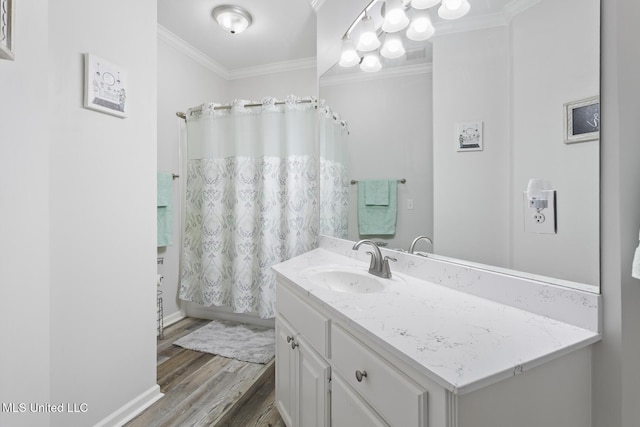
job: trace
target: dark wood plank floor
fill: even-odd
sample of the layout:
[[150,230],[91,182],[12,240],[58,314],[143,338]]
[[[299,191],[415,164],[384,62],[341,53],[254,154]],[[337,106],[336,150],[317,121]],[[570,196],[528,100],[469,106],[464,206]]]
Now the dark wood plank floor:
[[158,340],[157,380],[164,396],[141,414],[125,425],[128,427],[216,426],[233,427],[265,426],[281,427],[285,426],[275,406],[275,364],[273,360],[265,365],[243,362],[214,355],[185,349],[172,344],[175,340],[205,325],[209,320],[186,318],[164,329],[164,340]]

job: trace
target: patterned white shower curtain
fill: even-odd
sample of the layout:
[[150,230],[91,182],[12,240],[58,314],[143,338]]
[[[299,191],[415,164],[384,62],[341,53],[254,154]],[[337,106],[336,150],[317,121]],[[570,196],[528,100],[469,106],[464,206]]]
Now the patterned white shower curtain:
[[318,163],[315,148],[317,118],[314,98],[302,99],[290,96],[283,105],[277,105],[274,98],[263,99],[260,107],[246,107],[256,101],[237,100],[227,109],[216,108],[222,105],[207,104],[189,111],[187,117],[188,152],[182,273],[179,295],[180,299],[208,306],[230,306],[235,313],[256,312],[262,319],[275,316],[275,277],[271,266],[317,247],[319,228],[319,212]]
[[348,234],[348,219],[349,181],[347,139],[349,134],[347,123],[340,118],[339,114],[335,113],[324,101],[320,101],[319,127],[320,161],[320,234],[346,239]]

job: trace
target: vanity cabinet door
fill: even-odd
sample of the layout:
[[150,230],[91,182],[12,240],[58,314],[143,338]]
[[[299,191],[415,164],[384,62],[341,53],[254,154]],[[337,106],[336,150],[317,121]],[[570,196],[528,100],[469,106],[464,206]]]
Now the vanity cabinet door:
[[330,368],[328,364],[296,330],[281,316],[277,316],[276,324],[276,405],[286,425],[290,427],[328,427],[330,419],[329,414],[329,390]]
[[298,405],[300,426],[307,427],[329,427],[329,423],[330,419],[329,414],[329,387],[330,369],[328,363],[318,355],[304,339],[300,336],[296,339],[298,354],[298,394],[299,400]]
[[283,420],[288,427],[293,427],[298,425],[296,404],[297,398],[297,358],[296,352],[292,351],[290,344],[295,336],[294,329],[279,317],[278,317],[275,324],[276,330],[276,391],[276,406]]
[[352,391],[345,381],[341,378],[339,374],[334,373],[332,379],[331,406],[331,427],[354,427],[358,426],[375,427],[389,427],[386,423],[377,416],[375,412]]

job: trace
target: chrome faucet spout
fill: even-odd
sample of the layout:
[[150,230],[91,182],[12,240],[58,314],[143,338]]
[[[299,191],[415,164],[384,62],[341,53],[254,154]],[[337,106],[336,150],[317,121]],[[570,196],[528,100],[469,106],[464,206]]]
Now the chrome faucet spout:
[[373,252],[367,251],[367,253],[371,256],[371,260],[368,272],[379,277],[386,278],[391,278],[391,273],[388,260],[396,261],[396,259],[389,257],[383,257],[381,252],[379,248],[376,243],[370,240],[364,239],[354,243],[353,250],[357,250],[363,244],[369,245],[373,248]]
[[409,249],[409,253],[412,254],[414,253],[414,249],[417,243],[421,240],[427,240],[432,246],[433,248],[433,243],[432,239],[427,236],[422,235],[417,237],[412,241],[412,242]]

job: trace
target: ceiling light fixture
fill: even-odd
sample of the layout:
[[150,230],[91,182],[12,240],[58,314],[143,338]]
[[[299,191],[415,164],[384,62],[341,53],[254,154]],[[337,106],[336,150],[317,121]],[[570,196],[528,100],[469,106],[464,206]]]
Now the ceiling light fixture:
[[415,9],[425,9],[430,8],[438,4],[442,0],[412,0],[411,2],[411,6]]
[[221,27],[232,34],[242,33],[252,22],[252,16],[244,9],[238,6],[230,5],[221,5],[213,9],[212,14],[213,17]]
[[367,72],[375,72],[379,71],[382,67],[380,60],[376,52],[368,52],[364,57],[360,65],[360,70]]

